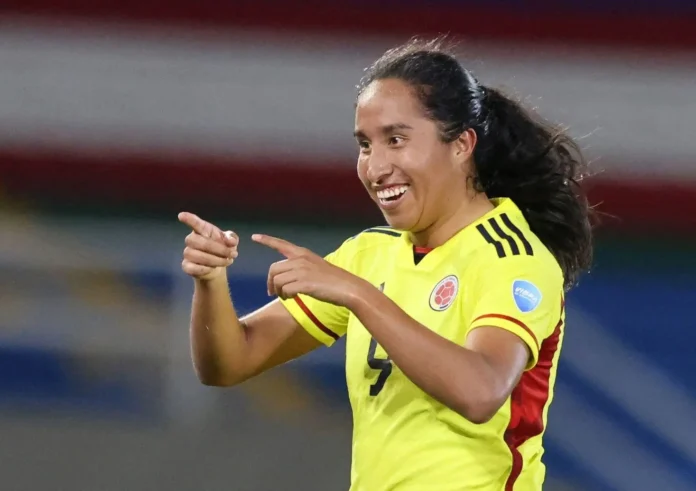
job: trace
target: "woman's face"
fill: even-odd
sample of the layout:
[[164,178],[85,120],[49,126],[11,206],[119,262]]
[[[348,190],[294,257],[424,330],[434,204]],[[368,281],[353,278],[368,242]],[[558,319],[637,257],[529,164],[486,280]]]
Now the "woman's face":
[[355,137],[360,147],[357,168],[359,177],[372,198],[376,202],[389,224],[396,229],[417,232],[429,227],[442,216],[459,207],[466,192],[468,166],[464,165],[462,150],[458,140],[448,143],[442,141],[437,124],[428,117],[413,88],[408,84],[398,79],[383,79],[372,82],[359,96],[355,116]]

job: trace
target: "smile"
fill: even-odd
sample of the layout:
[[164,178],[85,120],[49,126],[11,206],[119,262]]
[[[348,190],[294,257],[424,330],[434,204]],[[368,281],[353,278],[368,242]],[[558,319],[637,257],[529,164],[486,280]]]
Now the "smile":
[[387,208],[391,208],[397,205],[405,195],[409,189],[409,185],[400,185],[377,191],[377,197],[381,206]]

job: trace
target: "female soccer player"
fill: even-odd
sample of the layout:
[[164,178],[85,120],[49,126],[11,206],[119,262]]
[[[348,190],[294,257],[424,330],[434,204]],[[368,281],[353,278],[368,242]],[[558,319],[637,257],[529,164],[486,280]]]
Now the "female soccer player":
[[281,253],[286,259],[270,266],[267,291],[281,298],[239,320],[228,292],[226,269],[237,256],[238,237],[185,212],[178,218],[194,230],[187,236],[182,268],[196,279],[190,332],[195,370],[203,384],[229,387],[347,334],[346,374],[354,419],[352,491],[540,490],[544,479],[542,436],[552,395],[564,324],[564,295],[591,261],[591,231],[587,201],[578,184],[585,164],[575,143],[559,129],[539,120],[497,90],[482,85],[437,43],[412,42],[386,53],[368,69],[359,86],[355,117],[359,177],[391,227],[371,228],[346,241],[326,258],[278,238],[255,234],[252,239]]

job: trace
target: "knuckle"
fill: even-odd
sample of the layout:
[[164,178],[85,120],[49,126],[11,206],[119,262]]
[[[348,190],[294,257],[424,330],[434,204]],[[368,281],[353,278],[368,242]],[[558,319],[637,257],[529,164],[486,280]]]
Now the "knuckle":
[[213,241],[209,239],[203,239],[203,241],[201,245],[201,250],[207,253],[217,254],[221,251],[219,249]]

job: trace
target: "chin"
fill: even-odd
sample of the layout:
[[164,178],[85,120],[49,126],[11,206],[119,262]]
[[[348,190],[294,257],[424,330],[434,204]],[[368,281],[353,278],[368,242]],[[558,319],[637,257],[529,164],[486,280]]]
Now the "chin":
[[397,230],[404,231],[410,231],[416,227],[416,221],[406,216],[399,215],[395,215],[383,213],[384,218],[389,226]]

